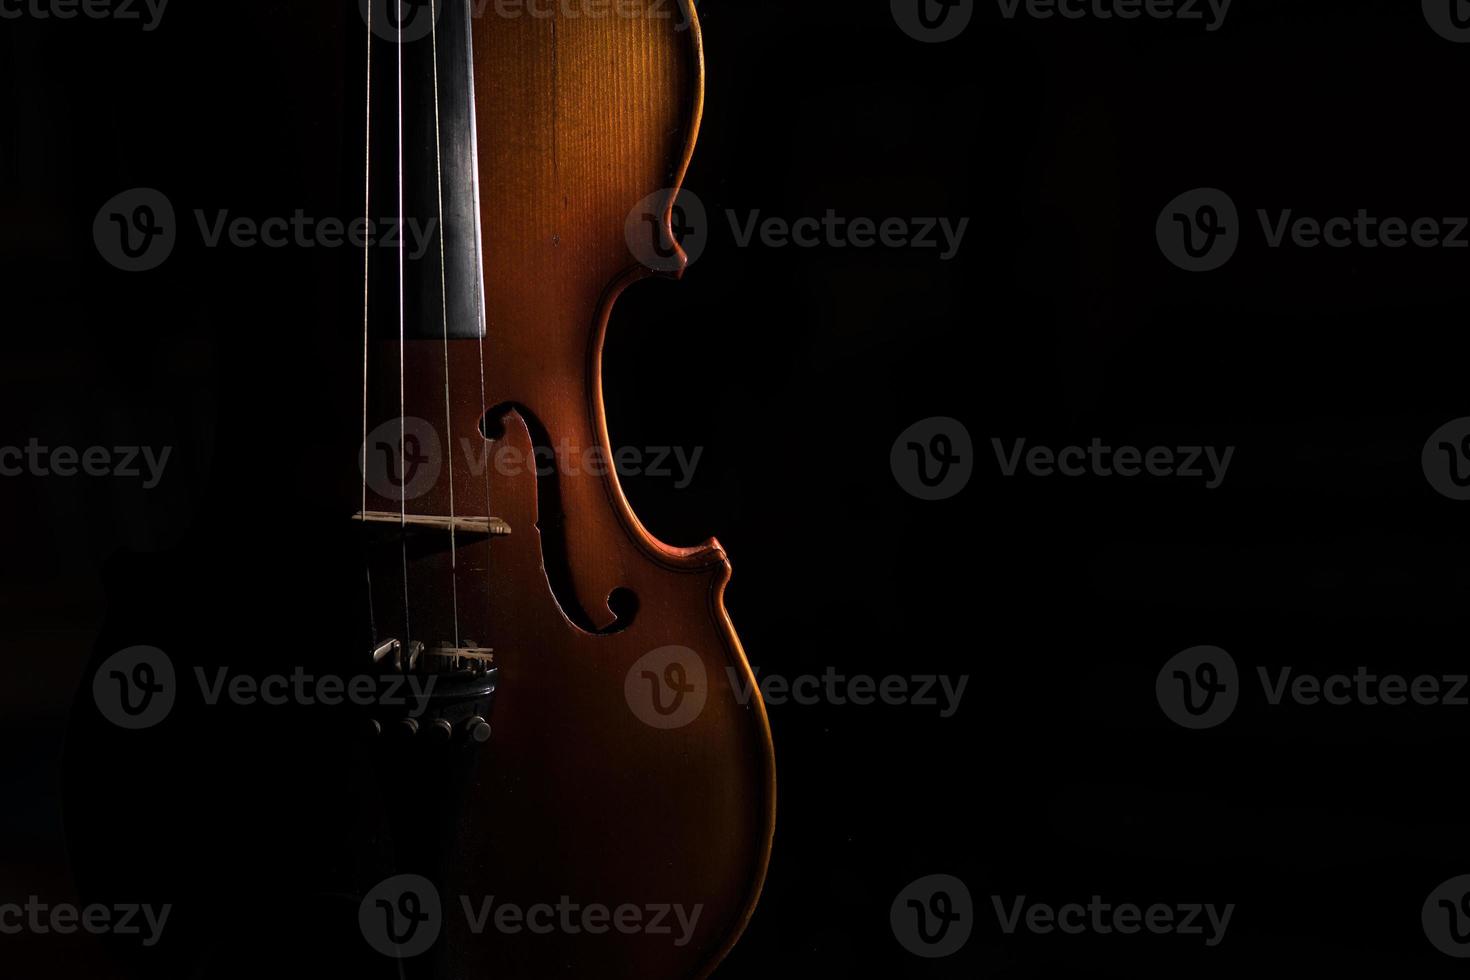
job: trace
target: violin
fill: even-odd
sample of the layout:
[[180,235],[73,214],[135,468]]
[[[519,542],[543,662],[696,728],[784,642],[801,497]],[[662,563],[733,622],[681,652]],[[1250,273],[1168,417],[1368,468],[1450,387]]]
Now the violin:
[[[364,535],[362,654],[379,670],[436,682],[428,711],[416,717],[382,711],[372,721],[386,786],[418,788],[383,817],[385,905],[364,913],[394,956],[404,889],[427,888],[446,908],[427,977],[706,977],[746,928],[764,879],[774,824],[774,759],[768,720],[722,598],[732,569],[717,540],[690,549],[663,545],[642,526],[619,485],[602,399],[601,352],[611,310],[622,290],[648,275],[680,276],[686,263],[671,217],[702,119],[703,65],[699,22],[690,0],[473,6],[450,0],[403,9],[375,0],[365,9],[364,211],[440,230],[422,255],[400,246],[364,250],[362,491],[354,515]],[[456,907],[491,895],[520,911],[570,906],[555,928],[495,928]],[[624,924],[586,920],[586,910],[622,918]]]
[[[367,230],[346,304],[361,328],[351,356],[357,452],[332,452],[341,499],[325,525],[291,535],[296,561],[270,560],[278,581],[252,581],[241,559],[218,564],[220,605],[310,606],[311,624],[280,642],[217,627],[256,614],[168,605],[169,587],[122,576],[111,585],[126,620],[106,629],[68,732],[67,828],[81,893],[102,898],[177,904],[162,943],[143,951],[139,976],[249,976],[289,955],[296,969],[432,979],[583,977],[676,980],[709,976],[747,928],[764,881],[775,827],[775,758],[764,704],[723,600],[732,567],[717,540],[682,549],[657,541],[638,520],[620,486],[603,405],[601,355],[611,309],[624,289],[648,276],[680,277],[688,260],[674,233],[674,211],[702,118],[704,62],[693,1],[350,0],[351,42],[360,56],[356,201]],[[174,575],[192,583],[216,542],[205,533]],[[294,708],[263,712],[260,701],[291,689]],[[148,699],[167,692],[166,718]],[[228,872],[202,855],[230,856]]]

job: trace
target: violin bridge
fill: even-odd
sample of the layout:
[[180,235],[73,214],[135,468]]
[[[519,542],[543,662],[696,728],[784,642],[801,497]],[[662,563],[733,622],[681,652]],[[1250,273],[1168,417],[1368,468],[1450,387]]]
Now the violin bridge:
[[451,670],[467,670],[480,671],[494,667],[495,661],[493,649],[473,646],[454,647],[444,646],[428,651],[428,655],[445,662]]
[[414,515],[395,512],[361,511],[356,514],[353,519],[366,525],[379,527],[390,526],[443,531],[472,536],[498,537],[509,536],[513,531],[503,519],[496,517]]
[[451,669],[485,670],[495,666],[494,649],[468,645],[458,647],[447,645],[429,649],[421,641],[411,641],[405,645],[401,640],[389,638],[373,649],[373,663],[381,663],[390,659],[395,669],[400,671],[417,669],[425,655],[441,663],[446,662]]

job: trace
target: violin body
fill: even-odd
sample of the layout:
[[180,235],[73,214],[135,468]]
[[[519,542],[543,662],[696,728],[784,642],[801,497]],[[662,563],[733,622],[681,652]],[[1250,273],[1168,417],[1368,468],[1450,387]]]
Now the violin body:
[[[382,330],[367,352],[367,427],[391,453],[398,419],[413,418],[443,464],[428,490],[405,502],[367,490],[367,512],[495,517],[510,533],[461,539],[408,556],[406,591],[391,541],[373,570],[376,636],[410,637],[432,648],[469,644],[492,650],[498,674],[492,728],[453,807],[459,819],[448,854],[417,854],[388,871],[425,871],[444,896],[498,897],[524,908],[540,903],[700,910],[691,931],[559,930],[556,936],[491,928],[476,934],[460,909],[445,914],[448,976],[685,978],[706,975],[742,932],[760,891],[773,830],[774,770],[768,723],[721,596],[732,571],[718,542],[677,550],[655,540],[640,524],[619,487],[602,406],[601,349],[611,308],[621,290],[652,271],[629,250],[629,212],[641,201],[679,186],[693,149],[703,105],[700,31],[691,9],[650,1],[639,16],[566,16],[565,5],[547,5],[547,16],[479,16],[471,20],[484,336],[436,336],[433,315],[415,339]],[[673,275],[683,266],[665,208],[657,224]],[[703,704],[686,722],[677,715],[686,696]],[[670,411],[690,386],[670,385]],[[410,624],[401,622],[399,595],[406,592]],[[411,812],[397,834],[414,836]],[[392,292],[392,267],[377,282]]]
[[[435,685],[425,711],[375,706],[345,740],[338,722],[295,721],[300,729],[332,728],[331,738],[292,737],[291,747],[315,755],[294,769],[321,794],[290,833],[303,852],[341,854],[329,873],[300,875],[324,895],[317,955],[371,975],[440,978],[600,977],[675,980],[708,976],[742,934],[762,888],[774,831],[775,773],[768,718],[722,598],[732,569],[717,541],[679,549],[654,540],[633,513],[619,485],[602,404],[601,350],[611,308],[621,291],[645,276],[683,271],[670,214],[701,124],[703,72],[699,25],[687,0],[646,0],[642,15],[568,15],[568,4],[527,5],[514,16],[496,14],[496,4],[434,7],[428,35],[405,21],[368,25],[367,213],[431,218],[439,230],[427,249],[371,248],[364,264],[361,493],[336,515],[361,543],[365,604],[335,609],[345,641],[314,666]],[[283,740],[257,742],[188,700],[184,683],[169,722],[120,746],[82,695],[70,741],[93,769],[72,771],[70,830],[79,859],[101,856],[108,870],[78,876],[93,892],[124,894],[126,881],[149,878],[146,853],[203,839],[186,829],[157,827],[171,788],[190,775],[191,719],[239,752],[282,751]],[[96,816],[123,788],[96,745],[110,740],[119,754],[151,753],[136,813]],[[396,943],[427,896],[390,894],[404,875],[424,884],[440,910],[428,948]],[[649,227],[655,270],[628,243],[640,201],[658,201]],[[189,653],[185,642],[165,640],[179,677],[221,653]],[[152,892],[186,893],[199,882],[153,874]],[[666,387],[671,412],[699,383],[683,379]],[[130,641],[150,642],[135,609]],[[250,669],[245,648],[229,654],[237,671]],[[352,930],[331,932],[326,919],[351,921]],[[244,814],[220,812],[219,821],[247,823]],[[364,16],[392,6],[368,0]],[[200,975],[233,975],[224,963]],[[496,917],[509,904],[522,918]]]

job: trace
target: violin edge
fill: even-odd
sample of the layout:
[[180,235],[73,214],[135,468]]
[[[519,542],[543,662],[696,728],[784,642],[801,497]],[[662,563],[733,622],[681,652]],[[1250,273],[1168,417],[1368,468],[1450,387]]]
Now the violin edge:
[[[649,558],[670,570],[688,572],[716,572],[709,589],[710,611],[725,642],[731,665],[740,672],[746,689],[757,692],[750,700],[761,762],[764,799],[757,805],[762,829],[759,849],[742,906],[714,953],[693,976],[693,980],[707,980],[727,958],[746,931],[762,896],[773,851],[778,793],[774,744],[768,714],[757,681],[723,598],[734,573],[726,551],[715,536],[693,547],[676,547],[659,540],[643,525],[627,498],[615,471],[609,471],[606,483],[612,508],[628,535]],[[656,270],[634,263],[610,284],[599,303],[588,351],[588,388],[593,431],[605,452],[612,448],[604,400],[603,353],[612,311],[624,291],[638,281],[653,277],[680,280],[689,263],[688,255],[673,233],[673,209],[692,163],[704,116],[707,65],[698,11],[693,0],[677,0],[687,19],[692,65],[690,103],[684,147],[673,174],[667,206],[660,218],[662,235],[678,257],[672,270]]]

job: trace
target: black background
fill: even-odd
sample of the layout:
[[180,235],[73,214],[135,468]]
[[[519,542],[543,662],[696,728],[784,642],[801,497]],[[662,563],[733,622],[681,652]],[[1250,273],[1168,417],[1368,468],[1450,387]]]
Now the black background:
[[[753,665],[770,674],[969,675],[957,716],[918,706],[773,706],[780,786],[778,833],[765,899],[721,975],[1227,975],[1260,965],[1406,967],[1425,977],[1455,968],[1424,939],[1419,906],[1439,882],[1470,870],[1462,813],[1464,707],[1266,707],[1254,668],[1417,674],[1464,670],[1463,507],[1430,489],[1418,460],[1431,431],[1466,412],[1466,250],[1267,249],[1255,211],[1414,217],[1468,215],[1461,104],[1470,51],[1435,36],[1416,3],[1236,1],[1219,32],[1197,23],[1005,20],[985,2],[960,40],[925,46],[897,29],[887,3],[703,2],[709,75],[705,127],[687,184],[710,210],[710,245],[682,282],[641,283],[620,301],[611,325],[605,380],[614,445],[704,447],[693,486],[645,476],[624,485],[652,533],[676,545],[718,536],[736,567],[728,603]],[[137,185],[164,190],[188,222],[195,207],[254,216],[353,213],[351,123],[356,107],[341,4],[174,0],[155,33],[124,23],[0,21],[0,318],[0,444],[174,445],[166,482],[148,493],[123,480],[0,480],[5,526],[0,674],[0,899],[69,896],[74,884],[61,815],[66,720],[106,622],[131,602],[223,633],[313,644],[312,591],[322,588],[304,543],[335,489],[309,480],[357,409],[350,369],[354,260],[338,251],[204,249],[190,233],[160,271],[128,276],[98,257],[91,222],[105,200]],[[1096,893],[1108,901],[1236,903],[1225,942],[1207,949],[1201,937],[1003,935],[990,896],[1084,903]],[[1099,437],[1117,446],[1237,446],[1227,481],[1002,478],[990,440],[1062,446]],[[926,250],[737,247],[726,213],[821,217],[829,208],[846,217],[971,218],[957,259]],[[1154,699],[1154,676],[1172,654],[1200,643],[1229,649],[1247,678],[1237,715],[1217,730],[1190,733],[1168,722]],[[1239,253],[1219,272],[1189,275],[1162,258],[1154,219],[1175,194],[1205,185],[1228,191],[1247,226]],[[893,940],[888,905],[910,880],[944,872],[964,879],[976,901],[975,935],[956,957],[925,962]],[[929,504],[902,491],[888,458],[899,432],[933,415],[961,419],[975,441],[976,477],[959,497]],[[79,938],[2,937],[0,955],[24,975],[108,975],[106,950]],[[226,871],[239,842],[194,857]]]

